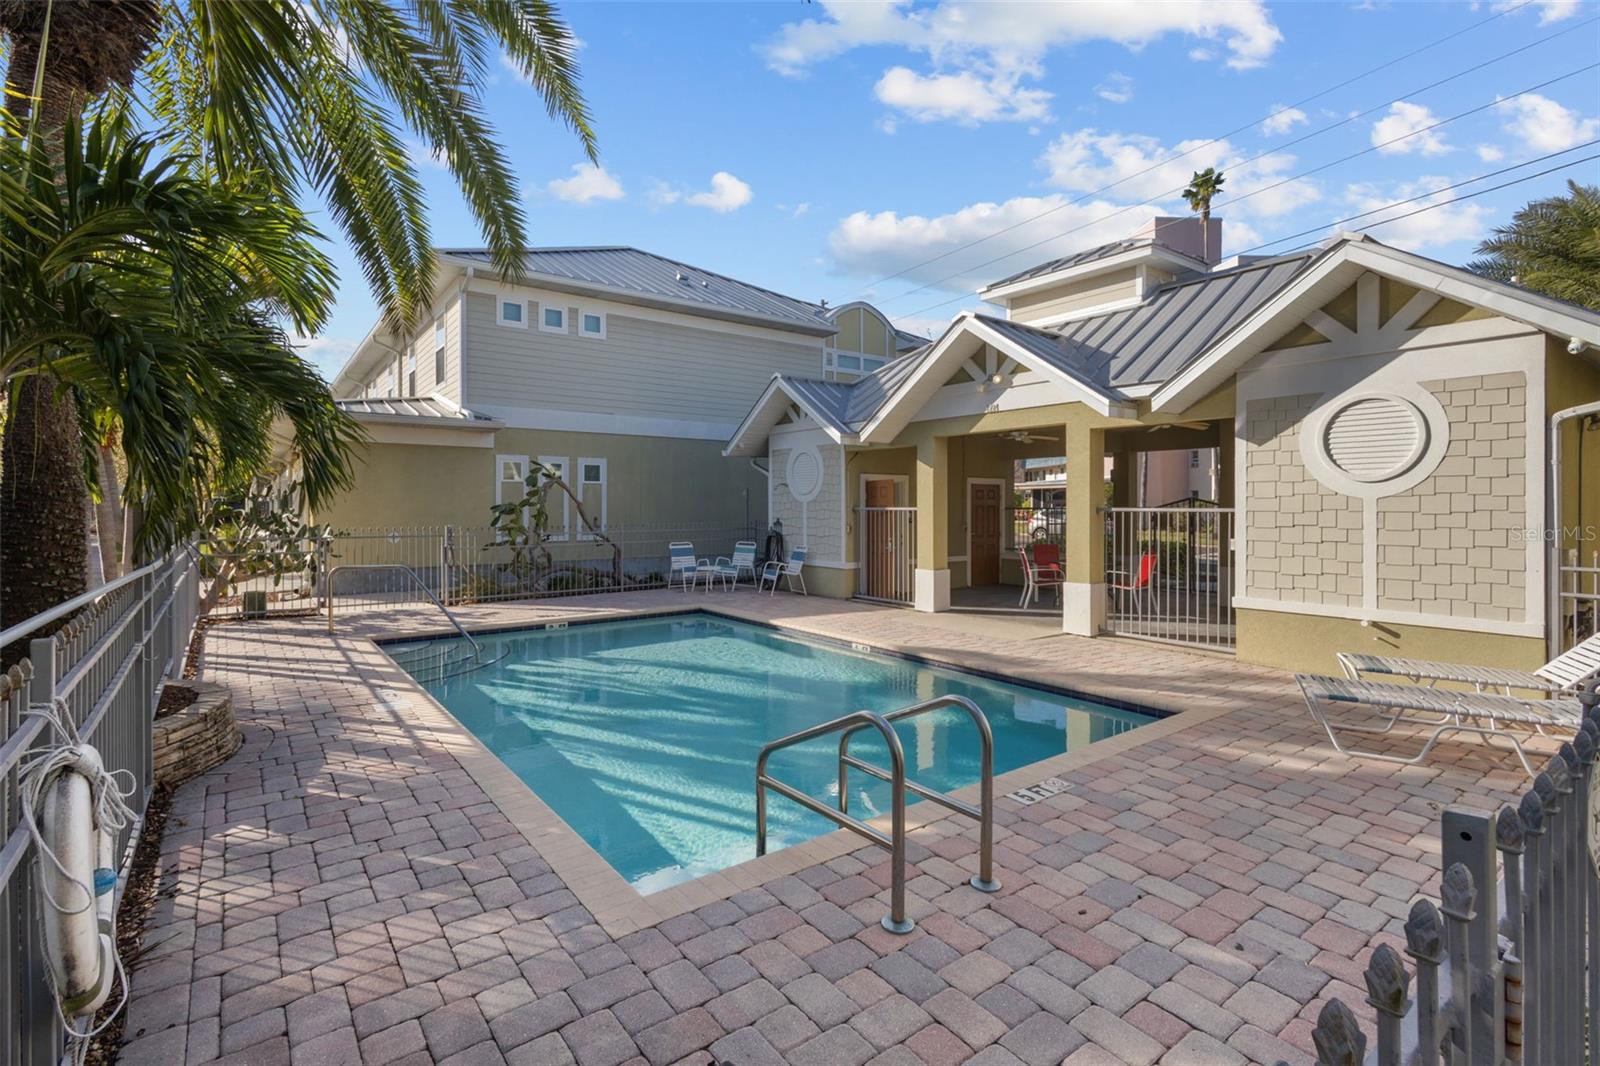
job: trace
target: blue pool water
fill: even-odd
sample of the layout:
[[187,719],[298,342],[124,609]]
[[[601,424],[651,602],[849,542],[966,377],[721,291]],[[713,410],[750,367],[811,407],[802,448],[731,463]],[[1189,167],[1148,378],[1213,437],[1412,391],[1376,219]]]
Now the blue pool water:
[[[640,892],[651,892],[754,857],[754,764],[765,742],[863,707],[885,712],[938,695],[960,694],[977,702],[992,726],[997,774],[1148,723],[1155,717],[986,677],[807,640],[703,612],[479,636],[492,665],[424,686]],[[977,782],[979,747],[974,726],[960,710],[948,709],[897,724],[910,778],[942,792]],[[837,737],[823,737],[775,754],[768,766],[774,776],[832,804],[837,798]],[[833,824],[777,795],[769,796],[769,848],[773,850],[833,830]],[[395,659],[427,678],[426,660],[462,655],[456,640],[386,645]],[[851,812],[864,818],[887,810],[888,785],[858,772],[851,777]],[[877,765],[887,765],[882,738],[865,732],[852,740],[852,752]]]

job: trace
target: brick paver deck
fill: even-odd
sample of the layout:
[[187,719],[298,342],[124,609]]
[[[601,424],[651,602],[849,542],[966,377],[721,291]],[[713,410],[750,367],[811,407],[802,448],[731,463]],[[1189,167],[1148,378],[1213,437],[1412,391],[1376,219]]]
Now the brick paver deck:
[[[966,888],[976,841],[970,822],[940,820],[914,833],[909,887],[917,931],[897,938],[879,929],[888,875],[882,852],[867,847],[613,938],[437,736],[384,694],[398,682],[368,637],[438,626],[420,610],[342,622],[337,638],[309,619],[215,628],[208,639],[204,675],[233,687],[246,744],[235,758],[179,790],[163,847],[163,896],[134,972],[124,1064],[512,1063],[527,1066],[699,1063],[905,1066],[1309,1061],[1311,1020],[1330,995],[1367,1014],[1359,972],[1377,942],[1401,943],[1399,924],[1414,897],[1437,882],[1437,816],[1445,804],[1491,809],[1525,785],[1512,755],[1474,743],[1444,744],[1419,768],[1337,757],[1313,729],[1286,674],[1148,645],[1086,640],[835,601],[736,594],[713,597],[711,607],[1175,710],[1212,710],[1072,770],[1069,791],[1032,806],[998,802],[996,862],[1005,889],[991,897]],[[473,625],[499,625],[705,603],[678,592],[464,609]]]

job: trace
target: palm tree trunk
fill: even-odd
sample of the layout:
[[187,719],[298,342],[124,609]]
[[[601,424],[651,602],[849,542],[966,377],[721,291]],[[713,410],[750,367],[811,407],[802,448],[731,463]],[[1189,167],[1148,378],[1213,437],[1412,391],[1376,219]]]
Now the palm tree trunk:
[[125,573],[121,558],[122,538],[122,503],[114,450],[115,437],[112,435],[98,445],[98,458],[101,499],[96,506],[96,519],[103,570],[106,581],[113,581]]
[[[20,383],[0,444],[0,549],[0,628],[6,628],[82,594],[87,588],[86,496],[80,464],[80,440],[75,403],[70,391],[58,390],[51,379],[30,375]],[[9,664],[26,655],[25,639],[0,650],[0,663]],[[60,623],[33,635],[42,636],[59,628]]]

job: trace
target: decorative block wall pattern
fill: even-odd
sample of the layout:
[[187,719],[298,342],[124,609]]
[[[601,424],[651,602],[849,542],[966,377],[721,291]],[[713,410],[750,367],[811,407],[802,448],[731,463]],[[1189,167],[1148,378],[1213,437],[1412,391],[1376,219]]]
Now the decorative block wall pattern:
[[1318,393],[1247,401],[1245,459],[1247,509],[1245,595],[1290,602],[1359,607],[1362,601],[1362,501],[1325,487],[1307,472],[1300,453],[1300,426],[1319,399]]
[[1451,435],[1444,459],[1432,475],[1408,492],[1378,499],[1378,608],[1490,620],[1525,620],[1527,555],[1511,532],[1526,527],[1526,376],[1521,372],[1421,382],[1446,409]]

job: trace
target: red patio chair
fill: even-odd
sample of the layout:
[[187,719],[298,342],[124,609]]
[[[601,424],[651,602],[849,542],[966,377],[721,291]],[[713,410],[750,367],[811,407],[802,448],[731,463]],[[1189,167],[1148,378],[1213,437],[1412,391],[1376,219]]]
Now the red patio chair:
[[1136,574],[1130,582],[1128,570],[1107,570],[1107,578],[1118,577],[1123,581],[1107,581],[1108,594],[1114,598],[1120,595],[1125,604],[1130,595],[1136,603],[1141,594],[1148,596],[1157,560],[1157,552],[1147,551],[1140,554]]
[[1037,543],[1021,548],[1020,557],[1024,580],[1024,589],[1020,603],[1021,607],[1027,608],[1030,598],[1036,603],[1042,588],[1054,588],[1058,605],[1060,604],[1065,577],[1061,563],[1059,546],[1051,543]]

